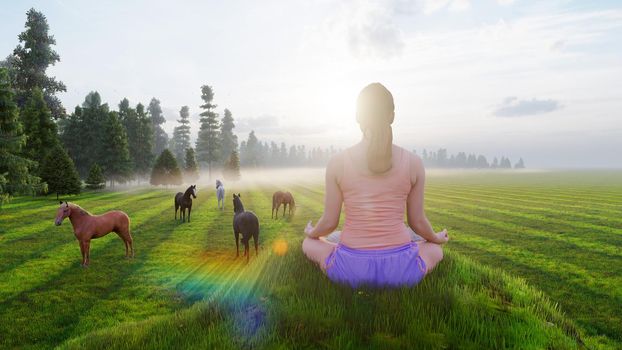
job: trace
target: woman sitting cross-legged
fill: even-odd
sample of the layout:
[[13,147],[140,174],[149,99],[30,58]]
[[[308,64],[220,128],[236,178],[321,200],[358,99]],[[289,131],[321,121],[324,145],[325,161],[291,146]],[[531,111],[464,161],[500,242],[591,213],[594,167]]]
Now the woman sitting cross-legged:
[[[310,221],[305,229],[306,236],[302,248],[307,257],[318,264],[332,281],[347,284],[353,287],[364,285],[380,287],[412,286],[416,284],[443,259],[442,245],[448,241],[447,230],[435,233],[424,212],[424,191],[425,173],[421,158],[392,144],[392,123],[394,119],[394,104],[392,94],[382,85],[374,82],[362,90],[357,101],[357,120],[363,133],[362,141],[331,158],[326,170],[326,188],[324,213],[314,228]],[[342,203],[345,203],[345,224],[341,233],[333,232],[338,226]],[[404,212],[407,213],[408,227],[404,223]],[[414,241],[419,236],[424,239]]]

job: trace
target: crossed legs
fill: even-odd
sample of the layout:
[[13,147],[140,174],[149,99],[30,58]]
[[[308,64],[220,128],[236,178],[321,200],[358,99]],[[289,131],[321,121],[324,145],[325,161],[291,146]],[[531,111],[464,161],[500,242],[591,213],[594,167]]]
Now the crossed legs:
[[[328,236],[329,240],[323,237],[319,239],[305,238],[302,245],[303,252],[309,260],[313,261],[318,264],[324,272],[326,268],[325,262],[329,255],[333,252],[337,245],[333,240],[338,239],[339,234],[336,232]],[[419,254],[426,265],[426,274],[433,270],[436,265],[443,259],[443,253],[441,245],[425,241],[418,241],[417,243],[419,247]]]

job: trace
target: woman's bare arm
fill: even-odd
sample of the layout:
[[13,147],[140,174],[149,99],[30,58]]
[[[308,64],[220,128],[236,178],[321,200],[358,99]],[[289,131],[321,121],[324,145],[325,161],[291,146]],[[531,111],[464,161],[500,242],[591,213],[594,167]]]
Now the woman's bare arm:
[[414,183],[407,199],[407,218],[409,226],[419,235],[423,237],[427,241],[439,244],[447,243],[448,239],[446,229],[438,233],[435,232],[425,214],[424,207],[425,170],[421,159],[415,155],[411,155],[411,181]]
[[332,233],[337,227],[339,223],[343,198],[341,190],[338,184],[343,171],[343,156],[340,153],[332,158],[327,166],[325,180],[325,195],[324,212],[314,228],[309,221],[304,231],[310,238],[318,238]]

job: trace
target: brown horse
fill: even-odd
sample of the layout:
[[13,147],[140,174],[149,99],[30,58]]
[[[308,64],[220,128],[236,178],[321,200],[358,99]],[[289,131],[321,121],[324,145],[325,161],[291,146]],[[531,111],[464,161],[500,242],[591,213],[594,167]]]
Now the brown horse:
[[276,209],[276,217],[278,220],[278,211],[282,203],[283,205],[283,217],[285,216],[285,212],[288,204],[289,204],[289,214],[291,217],[292,209],[295,213],[295,202],[292,194],[289,192],[278,191],[273,194],[272,213],[272,218],[274,218],[275,211]]
[[102,237],[111,232],[116,232],[124,242],[126,250],[126,257],[134,257],[133,242],[130,230],[130,220],[127,214],[121,211],[111,211],[101,215],[93,215],[86,211],[76,204],[61,201],[55,221],[55,226],[60,226],[65,218],[68,216],[72,224],[75,236],[79,243],[82,256],[82,267],[88,267],[90,255],[90,240]]

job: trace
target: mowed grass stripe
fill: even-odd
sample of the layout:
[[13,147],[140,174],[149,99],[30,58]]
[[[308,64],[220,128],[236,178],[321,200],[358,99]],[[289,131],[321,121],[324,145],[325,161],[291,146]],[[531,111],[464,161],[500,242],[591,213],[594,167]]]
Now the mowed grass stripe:
[[[428,194],[427,197],[435,198],[439,196],[443,198],[458,200],[464,203],[482,204],[483,207],[492,207],[514,209],[527,214],[541,214],[543,218],[556,217],[563,216],[565,220],[572,222],[578,222],[587,225],[586,227],[597,227],[616,228],[622,231],[622,219],[615,217],[589,214],[585,214],[577,211],[570,211],[562,210],[558,208],[554,209],[547,207],[538,207],[533,205],[522,205],[496,198],[492,200],[481,198],[485,196],[474,196],[462,195],[458,192],[442,192],[436,191]],[[591,221],[586,224],[585,220]]]
[[589,205],[583,204],[579,204],[575,201],[573,205],[567,204],[553,200],[535,196],[531,197],[526,196],[519,198],[508,198],[509,196],[492,193],[479,193],[473,192],[467,189],[458,188],[452,189],[443,188],[430,190],[426,192],[429,196],[435,193],[450,195],[460,194],[467,197],[483,198],[492,200],[538,208],[542,208],[543,206],[556,208],[556,210],[572,213],[591,215],[602,218],[616,217],[620,210],[603,207],[599,204]]
[[460,212],[468,213],[473,216],[479,217],[483,220],[490,219],[498,222],[504,227],[531,233],[535,232],[536,235],[571,242],[575,245],[586,247],[591,246],[602,253],[604,249],[606,253],[617,255],[622,254],[622,232],[615,229],[606,227],[598,229],[581,225],[574,225],[574,223],[567,223],[562,220],[530,214],[523,214],[518,211],[512,211],[469,204],[464,204],[464,202],[451,201],[434,198],[428,198],[428,202],[434,204],[430,209],[440,208],[445,209],[455,209]]
[[558,198],[553,194],[555,190],[549,189],[547,191],[537,192],[529,191],[527,187],[522,187],[514,189],[502,188],[491,188],[483,187],[479,189],[463,186],[430,186],[425,190],[429,192],[440,191],[448,191],[449,188],[462,193],[466,193],[474,195],[491,195],[496,198],[510,200],[523,200],[538,203],[536,204],[551,203],[564,207],[577,208],[585,208],[587,204],[595,205],[599,207],[607,207],[600,209],[607,212],[612,212],[621,209],[622,203],[614,197],[614,200],[609,202],[604,199],[600,199],[597,193],[592,194],[591,199],[578,197],[570,198]]
[[[3,219],[2,222],[6,222],[9,226],[31,224],[31,222],[38,222],[38,218],[42,215],[47,215],[49,212],[49,219],[53,221],[60,202],[46,197],[36,197],[34,200],[23,203],[27,207],[6,211],[14,213],[5,215],[2,211],[0,215]],[[118,199],[127,198],[130,193],[135,195],[152,194],[158,191],[140,190],[134,190],[123,192],[111,192],[100,195],[102,196],[82,194],[74,196],[70,198],[65,198],[68,202],[80,205],[82,203],[90,203],[94,206],[101,205],[100,203],[114,203],[113,200]]]
[[517,194],[517,193],[538,196],[545,195],[562,200],[573,200],[577,199],[592,200],[595,195],[604,200],[613,200],[613,202],[619,202],[617,194],[622,193],[622,183],[616,185],[610,182],[605,185],[586,185],[581,183],[582,180],[578,180],[554,184],[542,185],[532,181],[519,184],[502,184],[488,183],[489,178],[483,177],[483,181],[477,183],[451,182],[430,182],[431,186],[456,187],[462,187],[477,191],[481,190]]
[[[617,311],[621,306],[619,300],[615,302],[611,299],[616,297],[591,286],[573,273],[573,282],[568,281],[568,276],[560,275],[568,272],[562,268],[572,267],[567,265],[560,266],[547,264],[547,256],[539,255],[543,259],[532,260],[534,256],[530,254],[519,256],[511,255],[507,253],[521,253],[520,248],[505,249],[505,247],[497,245],[491,248],[487,243],[491,243],[491,240],[482,241],[466,235],[469,239],[453,241],[451,250],[470,255],[480,262],[496,266],[500,264],[510,273],[518,275],[525,279],[532,285],[536,285],[552,299],[561,305],[561,310],[580,323],[591,335],[604,335],[618,341],[622,340],[620,329],[622,318]],[[559,286],[560,279],[564,282],[564,287]]]
[[[5,300],[20,293],[44,284],[59,273],[73,267],[77,267],[81,261],[81,256],[77,242],[72,234],[64,234],[65,242],[44,253],[36,259],[34,258],[10,270],[0,274],[0,284],[2,292],[0,300]],[[161,214],[161,210],[166,207],[170,207],[171,203],[149,203],[131,202],[127,212],[132,222],[132,233],[134,240],[134,249],[140,253],[141,245],[140,233],[142,225]],[[91,257],[92,263],[98,263],[99,252],[108,249],[113,245],[117,245],[118,256],[122,257],[125,249],[123,243],[113,232],[105,237],[91,241]],[[144,218],[140,213],[155,213]],[[134,207],[141,208],[131,212],[129,209]],[[71,224],[67,230],[71,231]]]
[[[138,216],[135,220],[145,235],[134,235],[138,257],[134,260],[127,260],[122,257],[122,243],[116,239],[114,243],[120,247],[113,253],[110,249],[111,239],[93,252],[104,252],[96,255],[97,262],[93,261],[90,268],[85,271],[77,267],[65,269],[46,282],[44,287],[40,286],[24,291],[18,296],[1,303],[8,313],[15,314],[20,314],[20,309],[25,306],[19,301],[25,298],[43,301],[55,290],[55,286],[76,286],[65,291],[64,308],[58,310],[56,305],[48,305],[49,313],[37,315],[35,321],[44,324],[52,323],[51,329],[36,328],[35,334],[12,334],[7,338],[16,344],[27,343],[37,338],[42,339],[49,345],[57,344],[65,339],[79,319],[79,315],[97,302],[101,296],[115,291],[131,273],[135,265],[148,258],[150,250],[154,248],[160,241],[170,234],[173,222],[167,223],[162,220],[164,213],[170,212],[171,202],[167,200],[159,205],[153,205],[148,210],[154,215]],[[150,231],[157,228],[163,229],[164,234],[158,239],[146,240]],[[61,332],[53,330],[61,328]],[[21,328],[17,326],[14,330]]]
[[619,267],[615,262],[620,260],[605,255],[604,257],[599,254],[574,248],[568,248],[564,243],[547,241],[546,239],[534,239],[528,235],[520,236],[513,232],[501,229],[492,229],[494,230],[483,229],[482,226],[491,226],[480,222],[477,217],[471,217],[450,212],[433,210],[429,213],[436,219],[434,222],[444,223],[452,231],[458,230],[474,236],[495,239],[509,246],[521,247],[525,252],[541,252],[545,254],[549,252],[548,260],[552,263],[565,263],[590,272],[588,277],[602,279],[603,284],[603,288],[610,289],[616,285],[620,285],[621,280],[616,277],[617,272],[622,272]]

